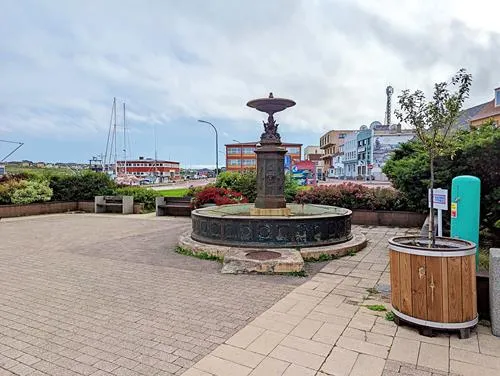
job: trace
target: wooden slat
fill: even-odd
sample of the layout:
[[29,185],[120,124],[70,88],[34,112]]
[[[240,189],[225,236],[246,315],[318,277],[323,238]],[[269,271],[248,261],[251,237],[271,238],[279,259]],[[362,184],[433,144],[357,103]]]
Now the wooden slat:
[[425,257],[426,269],[427,299],[427,320],[439,322],[443,322],[443,293],[442,258],[434,257]]
[[413,315],[412,305],[411,266],[411,254],[401,253],[399,255],[400,283],[400,311],[411,316]]
[[444,257],[445,258],[441,258],[441,265],[442,299],[443,303],[442,304],[443,311],[442,314],[442,319],[444,323],[449,323],[449,307],[448,284],[448,258]]
[[411,255],[412,285],[412,299],[413,317],[419,318],[425,320],[427,319],[427,305],[426,292],[427,294],[426,271],[425,256]]
[[463,321],[469,321],[475,318],[475,310],[477,313],[477,304],[475,294],[475,256],[466,256],[461,258],[462,276],[462,283],[463,315]]
[[401,295],[400,290],[400,277],[399,256],[399,252],[394,251],[390,250],[390,265],[391,287],[391,302],[394,308],[400,310],[400,299]]
[[461,261],[461,257],[449,257],[448,260],[448,298],[449,318],[449,322],[463,322],[462,292],[462,280],[461,276],[462,272]]

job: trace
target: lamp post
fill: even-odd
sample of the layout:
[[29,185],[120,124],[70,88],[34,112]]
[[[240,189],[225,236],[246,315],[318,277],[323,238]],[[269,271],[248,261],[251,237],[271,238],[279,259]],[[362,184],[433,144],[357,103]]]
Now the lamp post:
[[239,144],[240,146],[240,173],[244,170],[242,170],[243,168],[243,160],[242,143],[240,141],[233,139],[233,142],[235,142]]
[[207,121],[203,120],[198,120],[198,122],[203,123],[205,123],[209,125],[214,129],[215,133],[215,148],[216,162],[216,166],[215,177],[219,176],[218,175],[218,150],[218,132],[216,127],[211,123]]

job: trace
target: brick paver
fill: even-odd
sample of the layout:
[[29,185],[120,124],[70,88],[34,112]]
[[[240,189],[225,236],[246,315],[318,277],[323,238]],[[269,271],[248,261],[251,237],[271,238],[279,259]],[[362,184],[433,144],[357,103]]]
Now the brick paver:
[[[414,230],[380,227],[354,227],[353,231],[360,231],[365,233],[369,242],[367,248],[355,255],[332,261],[310,280],[298,287],[205,358],[193,366],[185,375],[221,376],[234,368],[240,375],[275,375],[279,376],[300,375],[400,376],[475,375],[500,375],[500,339],[492,336],[489,328],[480,325],[468,340],[459,340],[456,334],[441,334],[431,338],[422,336],[414,329],[403,326],[397,327],[393,322],[385,320],[385,312],[374,312],[364,306],[372,304],[383,304],[390,308],[388,297],[372,293],[374,285],[381,291],[388,291],[390,282],[388,264],[387,239],[392,236],[409,234],[418,231]],[[228,351],[227,344],[240,351]],[[255,367],[258,359],[262,359]]]
[[[220,264],[179,255],[174,252],[177,236],[190,225],[189,219],[124,216],[68,214],[1,220],[0,227],[0,375],[90,375],[94,376],[115,375],[176,375],[184,372],[306,279],[294,277],[220,275]],[[256,332],[247,331],[239,340],[242,345],[265,330],[258,328]],[[253,366],[262,359],[260,354],[248,358],[248,365]],[[249,368],[243,364],[239,369]]]

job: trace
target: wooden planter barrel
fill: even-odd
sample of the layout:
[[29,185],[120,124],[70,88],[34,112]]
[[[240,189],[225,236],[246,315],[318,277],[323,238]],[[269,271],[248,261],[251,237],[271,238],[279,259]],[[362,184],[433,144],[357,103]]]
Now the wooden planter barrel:
[[418,237],[396,237],[389,240],[390,258],[391,292],[393,311],[397,319],[416,324],[425,329],[439,329],[460,330],[460,337],[469,337],[471,328],[478,323],[476,290],[475,244],[471,242],[449,238],[436,238],[436,247],[431,249],[426,246],[427,240],[423,240]]

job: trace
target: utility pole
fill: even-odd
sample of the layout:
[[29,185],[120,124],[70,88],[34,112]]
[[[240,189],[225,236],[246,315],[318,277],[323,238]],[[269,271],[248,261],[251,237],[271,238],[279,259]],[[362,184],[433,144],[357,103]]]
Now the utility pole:
[[215,177],[219,176],[218,175],[219,168],[218,167],[218,132],[216,127],[211,123],[207,121],[203,120],[198,120],[198,122],[203,123],[205,123],[209,125],[214,129],[215,133],[215,150],[216,162],[216,166]]

